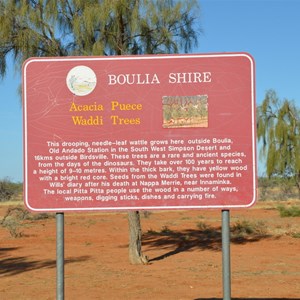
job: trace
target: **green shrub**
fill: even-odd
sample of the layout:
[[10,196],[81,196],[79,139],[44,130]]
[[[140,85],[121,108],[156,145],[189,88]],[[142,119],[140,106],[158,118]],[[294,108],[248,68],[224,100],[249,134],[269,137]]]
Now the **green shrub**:
[[293,233],[290,235],[294,238],[300,238],[300,232],[296,232],[294,233]]
[[23,237],[23,233],[22,229],[25,225],[26,227],[26,222],[31,221],[44,220],[49,218],[53,218],[56,216],[53,214],[44,213],[36,214],[32,214],[28,211],[22,207],[17,206],[17,207],[9,207],[4,217],[0,223],[1,226],[5,228],[9,231],[11,236],[15,238]]
[[6,213],[6,214],[1,222],[1,225],[5,228],[9,230],[11,236],[15,238],[21,237],[24,234],[21,230],[24,220],[28,219],[29,212],[24,209],[20,207],[12,207],[14,208],[9,208]]
[[258,236],[265,236],[267,233],[267,229],[265,223],[261,221],[256,222],[252,222],[245,220],[241,221],[237,221],[231,228],[231,232],[233,237],[239,237]]
[[201,221],[197,222],[197,228],[201,231],[206,231],[204,230],[211,229],[209,228],[211,227],[204,222]]
[[22,184],[20,183],[15,183],[11,181],[7,178],[0,180],[0,202],[8,201],[12,199],[15,196],[22,192]]
[[296,206],[292,206],[288,207],[281,205],[277,207],[277,208],[279,212],[281,217],[299,217],[300,215],[300,207]]

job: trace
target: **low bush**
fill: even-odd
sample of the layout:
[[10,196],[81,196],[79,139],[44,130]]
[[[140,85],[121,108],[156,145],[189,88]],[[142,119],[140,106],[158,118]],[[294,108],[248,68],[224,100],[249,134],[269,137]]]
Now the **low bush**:
[[56,216],[53,214],[44,213],[38,214],[32,214],[28,211],[22,207],[9,207],[5,215],[0,223],[1,226],[7,229],[12,237],[17,238],[21,237],[24,235],[22,230],[26,224],[26,222],[31,221],[42,220],[50,218],[54,218]]
[[251,237],[256,236],[266,236],[267,234],[267,228],[264,222],[260,221],[256,222],[252,222],[245,220],[241,220],[243,221],[238,221],[234,224],[232,225],[231,230],[232,237],[243,237],[243,238],[251,236]]
[[7,178],[0,180],[0,202],[8,201],[10,200],[15,196],[16,196],[22,192],[22,184],[20,183],[15,183],[10,180]]
[[259,177],[258,179],[259,193],[259,200],[276,200],[274,201],[281,200],[296,199],[300,199],[300,196],[299,191],[296,185],[294,180],[291,178],[277,177],[269,178],[263,177]]
[[277,207],[277,208],[279,212],[281,217],[300,217],[300,207],[296,206],[291,206],[289,207],[281,205]]

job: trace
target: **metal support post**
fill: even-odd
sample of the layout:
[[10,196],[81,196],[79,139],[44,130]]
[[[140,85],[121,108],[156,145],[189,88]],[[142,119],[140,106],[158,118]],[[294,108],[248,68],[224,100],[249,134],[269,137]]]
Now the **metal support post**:
[[56,289],[56,299],[59,300],[64,300],[64,213],[56,213],[56,266],[57,282]]
[[222,253],[223,275],[223,300],[230,300],[231,298],[231,278],[230,257],[230,214],[229,210],[222,210]]

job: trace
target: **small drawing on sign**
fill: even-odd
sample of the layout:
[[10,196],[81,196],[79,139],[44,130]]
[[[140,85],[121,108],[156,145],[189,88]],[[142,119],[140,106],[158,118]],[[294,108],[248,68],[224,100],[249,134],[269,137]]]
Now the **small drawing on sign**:
[[199,127],[208,127],[208,95],[195,95],[193,96],[162,96],[163,118],[163,128],[176,128]]
[[77,66],[73,68],[69,71],[69,72],[66,79],[67,86],[72,93],[78,96],[85,96],[89,94],[95,89],[97,82],[97,78],[95,73],[91,68],[84,66]]

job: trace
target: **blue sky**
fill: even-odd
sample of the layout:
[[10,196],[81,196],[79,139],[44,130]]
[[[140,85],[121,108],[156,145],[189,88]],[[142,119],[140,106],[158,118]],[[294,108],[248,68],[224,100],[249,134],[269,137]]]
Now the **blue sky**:
[[[223,0],[200,0],[201,11],[200,24],[203,32],[199,39],[199,47],[193,51],[194,53],[247,52],[254,57],[256,64],[256,92],[257,104],[261,103],[267,90],[272,88],[276,91],[279,98],[293,100],[300,108],[300,86],[299,82],[300,60],[300,43],[299,39],[300,27],[300,0],[237,0],[233,1]],[[0,82],[0,180],[7,177],[11,180],[19,182],[23,181],[22,168],[23,160],[22,155],[22,111],[19,96],[17,90],[20,83],[20,74],[15,73],[14,67],[11,63],[9,70],[4,80]],[[263,174],[264,168],[263,163],[258,163],[259,174]]]

